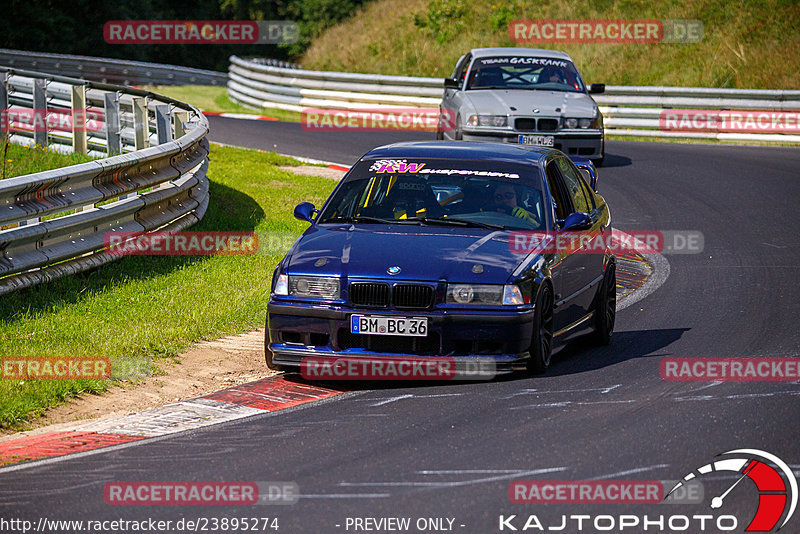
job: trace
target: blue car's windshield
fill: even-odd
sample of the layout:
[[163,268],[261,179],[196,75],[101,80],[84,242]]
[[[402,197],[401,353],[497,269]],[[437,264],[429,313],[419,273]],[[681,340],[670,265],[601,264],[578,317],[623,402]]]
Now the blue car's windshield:
[[367,160],[360,163],[337,190],[317,220],[318,223],[390,224],[409,225],[413,224],[467,226],[494,229],[545,230],[545,216],[541,182],[537,168],[530,166],[499,164],[495,162],[440,160],[413,161],[401,160]]
[[466,90],[494,89],[550,90],[572,92],[585,92],[585,85],[573,63],[566,60],[548,58],[503,56],[478,58],[474,61],[468,74]]

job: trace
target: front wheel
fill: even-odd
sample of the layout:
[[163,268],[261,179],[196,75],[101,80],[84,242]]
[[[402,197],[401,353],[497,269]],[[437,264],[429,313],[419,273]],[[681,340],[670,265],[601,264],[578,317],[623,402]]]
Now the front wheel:
[[265,359],[268,369],[275,371],[283,371],[285,372],[290,370],[292,368],[283,365],[275,364],[273,360],[273,353],[269,348],[265,348]]
[[463,140],[463,134],[460,117],[456,117],[456,123],[454,133],[454,139],[457,140]]
[[543,284],[540,290],[535,303],[532,340],[530,351],[530,358],[527,365],[527,369],[530,374],[541,374],[549,367],[551,360],[553,332],[553,295],[552,290],[547,284]]
[[615,323],[616,305],[616,284],[615,263],[609,263],[599,292],[594,312],[595,314],[595,328],[594,339],[598,345],[608,345],[611,340]]
[[601,145],[601,154],[599,158],[594,160],[594,163],[596,167],[598,167],[602,166],[605,158],[605,151],[604,140]]

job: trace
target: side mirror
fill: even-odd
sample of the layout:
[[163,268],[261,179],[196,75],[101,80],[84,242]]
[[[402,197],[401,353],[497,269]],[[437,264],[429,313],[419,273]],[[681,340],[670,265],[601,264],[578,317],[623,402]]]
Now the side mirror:
[[590,85],[589,92],[591,94],[600,94],[605,92],[605,84],[603,83],[593,83]]
[[589,229],[592,225],[592,221],[591,217],[588,213],[580,212],[574,212],[567,216],[562,227],[562,231],[575,230],[584,230]]
[[444,86],[445,88],[458,89],[460,84],[459,85],[459,80],[458,80],[454,78],[445,78],[444,81]]
[[319,212],[312,203],[308,202],[302,202],[295,207],[294,212],[294,217],[298,219],[313,223],[313,215]]
[[570,158],[575,165],[584,175],[594,192],[598,191],[597,187],[598,177],[596,167],[592,161],[588,159],[576,157],[572,157]]

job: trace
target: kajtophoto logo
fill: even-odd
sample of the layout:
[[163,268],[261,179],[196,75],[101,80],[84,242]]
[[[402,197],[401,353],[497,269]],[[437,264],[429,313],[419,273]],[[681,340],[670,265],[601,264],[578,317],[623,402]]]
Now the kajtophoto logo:
[[[798,482],[790,466],[773,454],[761,450],[743,448],[722,453],[712,462],[697,468],[678,481],[513,481],[507,489],[510,502],[517,504],[648,504],[691,505],[692,513],[628,513],[614,514],[562,513],[555,519],[543,516],[543,509],[537,508],[537,514],[502,514],[498,516],[497,530],[501,532],[514,531],[629,532],[742,532],[740,526],[749,521],[744,532],[778,532],[787,524],[796,510],[798,498]],[[737,510],[725,509],[726,498],[737,496]],[[756,485],[757,492],[748,492],[742,482],[746,478]],[[748,495],[755,499],[749,506],[742,503]],[[708,504],[712,513],[702,510]],[[731,478],[732,483],[720,479]]]
[[[721,494],[712,498],[710,504],[711,508],[717,510],[723,507],[726,498],[746,477],[754,483],[758,491],[758,507],[745,532],[776,532],[785,526],[794,514],[798,499],[798,483],[791,468],[782,460],[773,454],[756,449],[736,449],[718,455],[719,459],[700,467],[683,477],[667,495],[667,497],[688,482],[721,473],[736,473],[737,480]],[[782,522],[777,526],[782,517]]]

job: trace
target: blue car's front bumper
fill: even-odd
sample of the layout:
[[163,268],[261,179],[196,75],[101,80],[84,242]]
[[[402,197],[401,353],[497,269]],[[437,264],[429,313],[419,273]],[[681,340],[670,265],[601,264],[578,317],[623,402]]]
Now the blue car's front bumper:
[[[533,308],[529,306],[506,310],[466,310],[436,309],[421,311],[358,309],[337,305],[314,304],[272,300],[268,308],[268,350],[272,353],[273,363],[285,366],[300,366],[303,357],[363,357],[432,356],[492,360],[499,372],[524,368],[531,342],[533,317]],[[424,337],[412,337],[354,334],[350,332],[350,317],[353,313],[385,316],[424,317],[428,318],[428,334]]]

